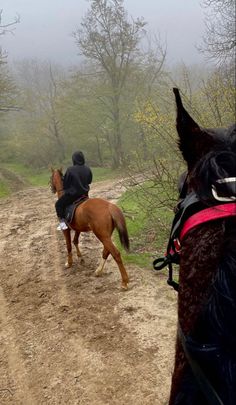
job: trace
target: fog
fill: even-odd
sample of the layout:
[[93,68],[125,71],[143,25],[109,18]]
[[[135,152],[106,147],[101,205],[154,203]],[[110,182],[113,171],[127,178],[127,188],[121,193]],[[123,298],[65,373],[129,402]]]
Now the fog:
[[[25,0],[1,0],[1,7],[3,11],[2,18],[2,25],[12,21],[18,14],[21,22],[15,26],[14,32],[1,37],[1,46],[7,52],[9,61],[28,58],[34,58],[46,60],[66,66],[74,65],[79,62],[78,50],[71,34],[80,24],[82,18],[89,6],[89,2],[85,0],[43,0],[39,1]],[[172,64],[183,62],[187,64],[201,63],[204,59],[195,46],[200,43],[204,28],[204,15],[199,0],[163,0],[159,1],[155,0],[138,1],[134,0],[125,0],[124,5],[129,15],[135,18],[142,17],[148,24],[146,29],[151,32],[160,35],[162,42],[167,44],[167,63]]]

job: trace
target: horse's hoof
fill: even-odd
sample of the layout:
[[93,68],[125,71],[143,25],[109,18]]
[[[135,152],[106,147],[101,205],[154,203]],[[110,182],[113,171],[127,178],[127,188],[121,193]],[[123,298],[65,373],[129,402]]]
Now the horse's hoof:
[[67,262],[66,261],[65,266],[66,269],[72,267],[72,262],[71,264]]
[[100,277],[102,275],[101,271],[96,270],[94,273],[94,274],[96,277]]
[[123,291],[127,291],[128,289],[128,283],[122,283],[121,288]]

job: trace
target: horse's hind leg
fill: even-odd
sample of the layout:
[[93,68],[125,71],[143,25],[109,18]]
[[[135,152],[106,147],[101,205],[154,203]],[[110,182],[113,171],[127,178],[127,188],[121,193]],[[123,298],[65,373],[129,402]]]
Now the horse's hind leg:
[[96,277],[97,276],[100,276],[102,273],[107,259],[110,253],[105,247],[104,247],[101,261],[98,267],[95,272]]
[[[107,253],[107,258],[110,253],[112,255],[118,266],[121,274],[122,282],[122,287],[123,289],[127,289],[129,280],[127,273],[122,261],[120,252],[118,250],[112,242],[111,239],[105,239],[107,240],[102,240],[102,242],[104,246],[104,251],[102,251]],[[106,262],[104,262],[103,267],[105,263]],[[105,260],[107,260],[103,258],[105,257],[102,258]]]
[[79,237],[80,233],[77,231],[75,231],[73,241],[73,243],[76,249],[78,259],[79,257],[79,260],[82,256],[82,255],[79,248]]
[[66,241],[67,251],[67,262],[65,263],[65,267],[68,268],[70,268],[72,266],[73,262],[72,253],[71,236],[71,232],[69,228],[63,231],[63,233]]

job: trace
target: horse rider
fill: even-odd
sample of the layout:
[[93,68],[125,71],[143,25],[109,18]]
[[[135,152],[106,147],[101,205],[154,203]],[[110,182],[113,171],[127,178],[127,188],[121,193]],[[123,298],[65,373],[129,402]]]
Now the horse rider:
[[68,228],[64,218],[65,214],[65,210],[67,206],[73,203],[81,197],[83,196],[87,196],[90,189],[90,185],[93,177],[91,169],[85,164],[85,160],[84,155],[82,151],[75,151],[72,156],[72,160],[73,166],[68,167],[63,178],[63,187],[64,193],[56,202],[55,207],[58,218],[60,222],[57,228],[59,230],[65,230]]

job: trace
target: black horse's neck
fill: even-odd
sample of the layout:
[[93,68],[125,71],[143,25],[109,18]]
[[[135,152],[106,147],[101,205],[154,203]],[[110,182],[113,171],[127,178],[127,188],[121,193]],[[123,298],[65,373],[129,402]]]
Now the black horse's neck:
[[234,320],[236,319],[236,220],[232,218],[226,221],[225,232],[225,241],[222,256],[218,266],[209,297],[204,304],[201,312],[191,334],[187,337],[188,347],[190,354],[204,372],[208,379],[216,389],[219,396],[225,405],[232,405],[236,404],[236,349],[235,345],[236,333],[236,324]]

